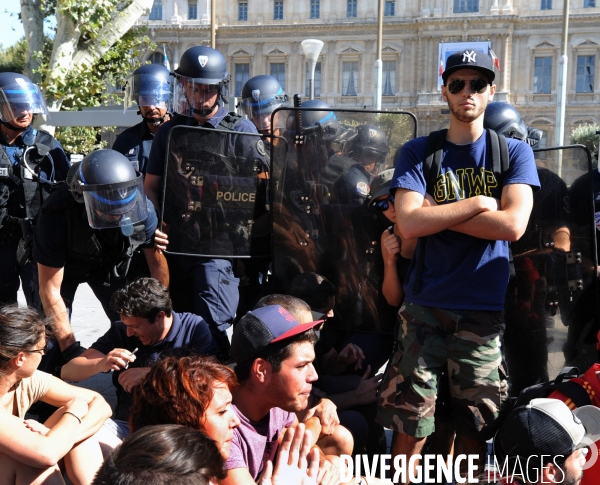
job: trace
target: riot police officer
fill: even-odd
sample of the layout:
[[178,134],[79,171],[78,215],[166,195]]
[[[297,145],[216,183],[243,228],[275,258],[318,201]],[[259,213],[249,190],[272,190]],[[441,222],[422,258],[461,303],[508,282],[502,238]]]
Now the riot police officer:
[[169,70],[165,67],[156,63],[142,66],[135,70],[128,80],[125,91],[124,110],[135,103],[139,108],[138,114],[144,119],[139,123],[125,130],[117,136],[112,148],[121,153],[131,160],[135,170],[145,174],[151,147],[154,136],[160,126],[170,118],[169,112],[172,92],[172,80]]
[[[184,52],[174,73],[173,109],[176,114],[173,119],[163,124],[158,130],[152,147],[145,180],[146,192],[155,205],[165,202],[164,222],[167,226],[177,222],[172,219],[179,212],[178,207],[169,213],[169,208],[177,204],[168,197],[175,198],[179,195],[167,190],[165,201],[161,201],[165,163],[165,155],[176,157],[187,150],[171,139],[167,153],[167,141],[171,129],[178,126],[203,127],[208,131],[199,131],[191,138],[182,137],[180,143],[202,143],[202,139],[209,139],[209,130],[215,129],[233,132],[257,134],[257,130],[251,122],[227,111],[223,105],[227,100],[230,79],[225,58],[218,50],[197,45]],[[229,350],[229,342],[225,331],[233,323],[239,299],[238,291],[239,279],[235,273],[231,258],[192,257],[168,254],[172,282],[171,289],[174,306],[178,311],[192,311],[206,319],[224,354]],[[259,177],[267,174],[264,143],[259,136],[228,136],[225,148],[220,146],[211,152],[206,152],[211,164],[211,175],[228,177],[234,173],[257,172]],[[236,165],[225,163],[226,156],[218,150],[222,150],[234,155]],[[184,160],[178,160],[182,167],[191,166]],[[207,228],[197,224],[196,229],[206,232]],[[187,238],[190,233],[182,230],[182,237]],[[181,180],[189,189],[189,180]]]
[[385,133],[377,126],[369,124],[357,126],[355,137],[349,142],[348,157],[356,161],[335,183],[333,187],[333,196],[336,203],[358,205],[363,205],[369,193],[371,180],[384,168],[386,159],[389,152],[389,147]]
[[[39,209],[48,195],[53,183],[65,179],[69,168],[68,160],[59,142],[46,132],[33,128],[32,123],[35,114],[49,114],[39,87],[26,77],[21,74],[6,72],[0,74],[0,304],[17,301],[17,294],[20,277],[28,304],[32,304],[34,299],[32,282],[33,270],[32,264],[27,262],[31,251],[31,223],[35,222]],[[19,248],[19,240],[23,237],[22,243]]]
[[275,116],[275,126],[271,127],[271,114],[278,108],[283,107],[287,107],[289,104],[288,96],[283,89],[278,81],[274,77],[267,75],[259,75],[248,80],[244,85],[242,91],[242,106],[244,111],[247,116],[254,124],[259,132],[263,134],[268,134],[275,131],[275,129],[286,127],[284,126],[279,126],[277,113]]
[[33,256],[39,274],[39,294],[46,316],[53,318],[53,331],[61,351],[71,356],[78,346],[69,323],[69,318],[75,293],[79,283],[88,283],[101,303],[106,314],[111,321],[118,320],[120,316],[110,308],[110,299],[113,292],[125,285],[131,256],[138,245],[143,248],[152,276],[160,281],[164,286],[168,286],[168,270],[164,255],[154,248],[154,235],[157,225],[157,217],[153,206],[144,193],[142,174],[134,170],[129,160],[121,154],[112,150],[98,150],[86,156],[82,162],[72,166],[67,177],[67,183],[60,185],[43,204],[35,230]]

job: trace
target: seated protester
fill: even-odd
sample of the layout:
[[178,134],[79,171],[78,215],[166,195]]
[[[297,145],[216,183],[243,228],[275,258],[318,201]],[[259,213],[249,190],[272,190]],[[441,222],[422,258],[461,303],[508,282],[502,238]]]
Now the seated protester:
[[496,471],[496,478],[500,483],[525,484],[560,483],[567,485],[579,485],[584,474],[586,447],[600,438],[600,410],[594,406],[584,406],[572,411],[562,402],[557,399],[532,399],[529,404],[515,408],[507,418],[493,439],[493,450],[498,469],[504,469],[503,476],[497,477],[502,472]]
[[[111,413],[110,407],[100,395],[92,391],[69,385],[56,378],[37,369],[47,347],[45,322],[38,312],[30,308],[19,308],[15,305],[0,307],[0,482],[10,484],[64,484],[61,469],[63,465],[72,482],[84,484],[91,483],[95,473],[102,463],[102,455],[98,432]],[[43,424],[24,417],[32,405],[39,400],[60,408]]]
[[[286,427],[295,426],[298,422],[295,413],[306,409],[313,383],[318,377],[312,364],[314,357],[314,344],[317,338],[313,327],[320,325],[321,321],[301,325],[281,306],[271,305],[253,310],[242,317],[234,329],[231,344],[231,356],[236,364],[235,372],[240,385],[233,392],[233,407],[242,424],[234,431],[230,457],[225,464],[228,474],[220,483],[224,485],[253,483],[264,469],[266,461],[276,454],[279,434]],[[320,463],[321,484],[339,478],[339,472],[329,457],[321,454]]]
[[[231,406],[232,396],[230,390],[238,386],[234,371],[212,360],[197,356],[179,358],[172,356],[161,360],[152,367],[145,381],[136,389],[130,419],[131,428],[135,436],[141,428],[150,429],[160,424],[179,424],[202,432],[214,441],[223,460],[229,458],[234,431],[240,424],[238,416]],[[275,470],[269,460],[260,482],[266,485],[287,484],[309,485],[314,484],[318,468],[318,451],[314,449],[311,456],[312,464],[308,469],[306,461],[310,448],[311,434],[300,425],[295,431],[287,432],[279,448]],[[298,458],[298,462],[289,464],[289,454]],[[224,473],[215,477],[224,479]],[[219,466],[223,471],[222,462],[219,459]]]
[[[315,317],[326,319],[334,316],[336,288],[328,279],[313,272],[299,274],[293,278],[288,289],[289,295],[299,298],[308,304]],[[334,346],[337,338],[335,331],[325,324],[319,333],[319,341],[315,344],[316,364],[320,377],[325,374],[336,375],[343,374],[352,363],[356,369],[361,368],[364,354],[361,348],[357,345],[348,343],[339,354]]]
[[[327,321],[318,332],[319,340],[315,345],[315,365],[319,378],[315,383],[309,404],[311,408],[315,405],[315,400],[326,398],[335,404],[341,425],[350,431],[354,442],[353,454],[370,453],[368,454],[384,453],[386,448],[384,429],[374,421],[377,410],[373,403],[377,402],[377,389],[382,376],[377,375],[369,378],[371,367],[367,365],[364,376],[350,375],[326,375],[320,370],[327,366],[322,364],[323,355],[329,355],[337,363],[358,362],[364,357],[360,348],[350,343],[338,355],[333,346],[333,338],[329,337],[329,343],[325,339],[327,352],[323,352],[324,346],[320,345],[323,338],[327,339]],[[268,295],[261,299],[255,306],[280,305],[290,312],[300,323],[307,323],[324,314],[332,318],[335,299],[327,297],[332,287],[335,295],[335,287],[325,278],[314,273],[304,273],[294,277],[288,290],[294,295]],[[303,302],[294,296],[302,295],[307,299]],[[330,308],[321,305],[329,299]],[[305,421],[307,417],[299,413],[299,418]],[[340,359],[345,353],[349,356]],[[308,306],[310,301],[315,306]],[[352,358],[353,353],[356,357]]]
[[170,425],[148,426],[134,433],[110,454],[97,473],[92,485],[112,485],[116,484],[139,485],[167,484],[172,485],[207,485],[224,476],[223,459],[215,442],[205,434],[192,428],[169,424]]
[[133,389],[141,383],[150,370],[150,366],[162,356],[195,354],[202,355],[217,355],[218,349],[206,322],[200,317],[194,314],[173,312],[171,299],[168,290],[154,278],[140,278],[114,293],[111,300],[111,307],[119,313],[121,320],[112,323],[111,328],[86,351],[62,367],[61,376],[64,380],[80,381],[102,372],[113,371],[113,383],[116,387],[117,401],[115,420],[108,423],[118,437],[123,438],[129,435],[128,421]]
[[[593,365],[581,376],[570,379],[566,385],[561,386],[560,390],[553,391],[548,397],[554,399],[563,400],[572,412],[577,408],[586,405],[592,405],[596,407],[600,407],[600,364],[597,363]],[[591,468],[586,469],[581,485],[594,485],[600,483],[600,460],[597,460]],[[600,331],[597,336],[599,341],[598,346],[600,350]],[[596,441],[596,445],[600,450],[600,442]],[[589,459],[593,459],[590,455]]]
[[[348,409],[354,406],[376,402],[379,376],[369,379],[353,375],[339,376],[324,376],[320,371],[324,366],[320,364],[320,345],[327,332],[327,323],[317,332],[319,339],[315,345],[316,358],[313,364],[319,376],[313,387],[307,409],[297,414],[298,418],[305,422],[314,415],[319,417],[323,429],[322,434],[331,435],[334,447],[336,441],[344,441],[345,436],[341,430],[345,428],[350,431],[354,442],[353,454],[364,453],[369,434],[369,424],[360,412]],[[295,277],[288,289],[296,295],[300,294],[322,306],[312,307],[306,302],[295,296],[275,294],[265,296],[257,303],[256,308],[271,305],[279,305],[286,309],[300,324],[308,323],[324,315],[333,316],[333,302],[328,295],[333,285],[326,279],[314,273],[305,273]],[[333,413],[337,406],[337,418],[334,425],[327,427],[321,413],[307,411],[329,401],[333,402]],[[327,349],[330,356],[334,352],[333,345],[334,336],[327,344]],[[300,292],[301,281],[307,283]],[[316,442],[323,449],[322,439]],[[338,423],[343,426],[336,434]],[[332,308],[327,309],[327,300]],[[382,440],[385,446],[385,435]],[[369,366],[366,372],[370,372]]]

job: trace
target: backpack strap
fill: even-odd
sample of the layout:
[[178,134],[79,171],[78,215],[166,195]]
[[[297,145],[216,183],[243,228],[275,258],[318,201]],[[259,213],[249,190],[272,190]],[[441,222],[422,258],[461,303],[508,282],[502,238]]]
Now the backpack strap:
[[[423,164],[423,172],[426,182],[426,192],[434,197],[435,187],[440,171],[443,153],[444,144],[446,139],[447,129],[442,130],[431,132],[427,139],[425,154],[425,158]],[[427,243],[427,237],[421,237],[416,267],[415,280],[412,289],[412,293],[416,295],[420,292],[420,284],[421,276],[424,264],[425,250]]]

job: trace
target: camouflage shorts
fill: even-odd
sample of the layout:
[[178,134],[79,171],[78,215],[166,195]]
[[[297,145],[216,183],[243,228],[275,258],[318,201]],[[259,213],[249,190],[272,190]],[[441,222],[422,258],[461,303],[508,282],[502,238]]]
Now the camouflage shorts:
[[508,380],[504,369],[500,344],[505,327],[501,311],[464,311],[433,308],[407,303],[399,310],[400,326],[398,334],[398,348],[387,367],[379,392],[379,405],[377,422],[396,431],[419,438],[429,436],[435,430],[434,417],[439,377],[446,369],[452,405],[452,418],[455,428],[460,434],[474,438],[484,438],[508,401]]

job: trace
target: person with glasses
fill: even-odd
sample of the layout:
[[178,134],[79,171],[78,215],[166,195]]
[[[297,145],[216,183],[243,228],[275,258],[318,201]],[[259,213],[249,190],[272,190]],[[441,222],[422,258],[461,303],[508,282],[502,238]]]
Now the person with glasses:
[[[101,430],[103,424],[111,415],[111,409],[102,396],[90,390],[70,385],[37,369],[47,348],[47,330],[43,316],[31,308],[20,308],[15,304],[0,307],[0,482],[10,484],[64,484],[62,469],[66,472],[71,481],[78,484],[90,484],[102,463],[103,457],[100,443],[104,443]],[[34,403],[41,401],[59,408],[43,423],[26,418],[26,414]]]
[[152,278],[140,278],[114,293],[110,305],[120,316],[120,320],[113,323],[110,329],[84,352],[61,368],[61,377],[66,380],[78,382],[100,373],[113,371],[113,383],[116,389],[117,399],[117,407],[114,420],[108,421],[107,426],[121,439],[129,435],[129,409],[133,401],[133,389],[142,383],[152,364],[162,357],[169,355],[181,356],[190,354],[212,356],[218,354],[219,350],[207,324],[201,317],[194,314],[173,312],[171,299],[168,290],[156,280]]
[[[443,145],[439,170],[433,177],[424,168],[429,137],[420,137],[405,144],[398,157],[390,190],[393,194],[398,233],[402,239],[419,238],[404,284],[405,300],[399,312],[401,323],[397,338],[398,350],[386,372],[380,393],[378,421],[394,430],[391,454],[411,455],[420,453],[428,436],[433,433],[438,381],[447,369],[452,401],[456,454],[479,454],[478,466],[481,471],[485,463],[486,442],[502,411],[508,403],[508,380],[502,364],[501,341],[505,326],[503,316],[505,295],[509,277],[509,257],[508,242],[518,240],[525,232],[533,202],[533,190],[538,190],[540,185],[531,148],[520,140],[506,139],[511,167],[498,180],[493,170],[491,136],[483,125],[485,108],[496,92],[492,59],[487,53],[470,49],[449,55],[443,74],[442,98],[448,103],[450,118],[448,130],[436,133]],[[433,202],[429,207],[423,204],[427,192]]]

